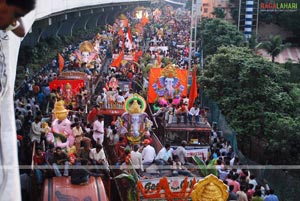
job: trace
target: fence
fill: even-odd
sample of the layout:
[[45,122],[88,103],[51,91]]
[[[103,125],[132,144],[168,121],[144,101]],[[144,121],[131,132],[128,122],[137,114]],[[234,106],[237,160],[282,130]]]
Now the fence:
[[240,161],[244,164],[248,165],[250,172],[256,176],[258,183],[263,185],[268,184],[271,188],[275,190],[275,194],[280,198],[280,201],[299,201],[298,195],[299,197],[300,189],[297,187],[300,186],[300,170],[297,170],[292,167],[289,170],[280,168],[279,166],[259,166],[263,168],[257,168],[258,163],[255,162],[246,157],[238,150],[237,141],[237,134],[230,127],[226,121],[225,117],[221,113],[220,109],[216,103],[204,97],[202,101],[202,106],[208,107],[210,111],[208,116],[209,122],[216,123],[219,129],[223,135],[225,139],[230,141],[234,151],[240,158]]

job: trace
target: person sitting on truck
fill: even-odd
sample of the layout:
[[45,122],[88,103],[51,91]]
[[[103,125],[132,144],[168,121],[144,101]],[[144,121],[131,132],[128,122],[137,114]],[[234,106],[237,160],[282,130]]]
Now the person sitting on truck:
[[193,177],[194,175],[188,170],[187,169],[187,168],[182,165],[178,156],[176,154],[173,158],[172,169],[172,176],[185,175],[183,176]]
[[173,151],[170,144],[165,144],[165,147],[161,149],[155,159],[155,160],[156,165],[166,165],[171,164],[172,160],[172,151]]
[[68,176],[69,174],[69,159],[68,155],[64,152],[63,151],[61,147],[56,147],[56,152],[54,153],[54,157],[53,168],[56,176],[61,177],[59,176],[63,176],[62,175],[60,171],[58,166],[60,165],[60,166],[64,165],[64,176]]
[[200,118],[199,114],[200,110],[197,104],[195,102],[193,106],[194,107],[191,107],[188,113],[189,121],[191,124],[194,116],[195,118],[195,120],[197,124],[200,123]]
[[181,116],[184,116],[184,123],[187,123],[188,109],[187,105],[186,103],[182,103],[178,109],[177,109],[175,113],[177,117],[177,123],[180,123],[181,119]]
[[151,165],[153,163],[156,156],[156,153],[154,148],[150,145],[150,141],[147,139],[146,138],[143,142],[144,147],[142,153],[143,160],[142,162],[144,166],[149,165]]
[[72,169],[71,178],[71,183],[77,185],[82,185],[87,184],[89,180],[89,175],[97,177],[102,175],[100,174],[94,173],[86,169],[85,166],[89,163],[87,162],[89,161],[85,160],[76,159],[73,170]]
[[187,154],[187,150],[185,148],[187,145],[187,141],[183,140],[181,143],[181,146],[177,147],[176,151],[176,155],[178,156],[181,163],[181,164],[185,164],[186,162]]

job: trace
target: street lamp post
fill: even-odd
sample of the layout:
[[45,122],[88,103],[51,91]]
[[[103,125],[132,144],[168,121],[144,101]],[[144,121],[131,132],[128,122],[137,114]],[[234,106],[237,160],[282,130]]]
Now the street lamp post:
[[191,69],[192,51],[193,49],[196,50],[197,34],[197,30],[198,24],[200,20],[201,14],[202,0],[192,0],[192,4],[191,19],[190,39],[189,48],[189,69]]

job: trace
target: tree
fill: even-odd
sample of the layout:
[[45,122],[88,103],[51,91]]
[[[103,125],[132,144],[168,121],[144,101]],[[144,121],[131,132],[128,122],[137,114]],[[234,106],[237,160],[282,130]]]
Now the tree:
[[282,43],[282,39],[280,35],[272,36],[272,34],[269,38],[269,41],[266,41],[258,44],[257,46],[258,50],[259,48],[264,49],[266,50],[268,54],[270,54],[272,58],[272,62],[274,63],[275,59],[283,50],[285,48],[289,45],[288,44],[284,44]]
[[[253,51],[245,47],[220,47],[216,53],[207,58],[204,73],[200,78],[201,85],[205,87],[205,94],[218,103],[222,112],[225,116],[230,125],[238,134],[238,139],[243,143],[250,141],[250,137],[254,136],[258,139],[263,139],[268,142],[267,151],[277,157],[277,161],[291,162],[291,160],[278,153],[282,147],[280,147],[282,138],[290,139],[285,142],[286,146],[294,135],[295,143],[300,143],[299,129],[300,125],[299,116],[300,112],[299,107],[300,90],[298,85],[288,83],[290,76],[289,72],[277,64],[271,63],[263,58],[254,54]],[[285,148],[284,153],[293,154],[293,159],[296,159],[300,154],[295,154],[293,149]],[[272,162],[275,162],[274,158]]]
[[205,57],[214,54],[217,50],[217,48],[223,45],[226,46],[233,45],[238,46],[242,46],[243,44],[243,37],[242,33],[238,31],[236,26],[224,20],[216,18],[217,19],[203,19],[200,30],[197,31],[197,33],[200,33],[202,41],[204,54]]
[[212,14],[217,18],[224,19],[226,15],[226,14],[223,8],[214,8],[214,10]]

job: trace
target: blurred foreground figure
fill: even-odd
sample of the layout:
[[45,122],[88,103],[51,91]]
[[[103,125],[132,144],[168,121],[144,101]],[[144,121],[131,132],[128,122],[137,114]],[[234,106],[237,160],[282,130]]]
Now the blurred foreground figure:
[[34,9],[35,4],[35,0],[0,0],[0,29],[2,30],[9,31],[13,31],[16,35],[20,37],[24,37],[25,35],[25,31],[21,17],[25,16],[27,13]]
[[[14,86],[18,53],[21,40],[16,37],[25,37],[25,31],[23,23],[21,18],[35,8],[35,0],[0,0],[0,200],[3,201],[13,200],[17,201],[21,200],[20,191],[20,179],[18,162],[16,134],[14,110],[13,100]],[[16,36],[10,33],[11,30]]]

